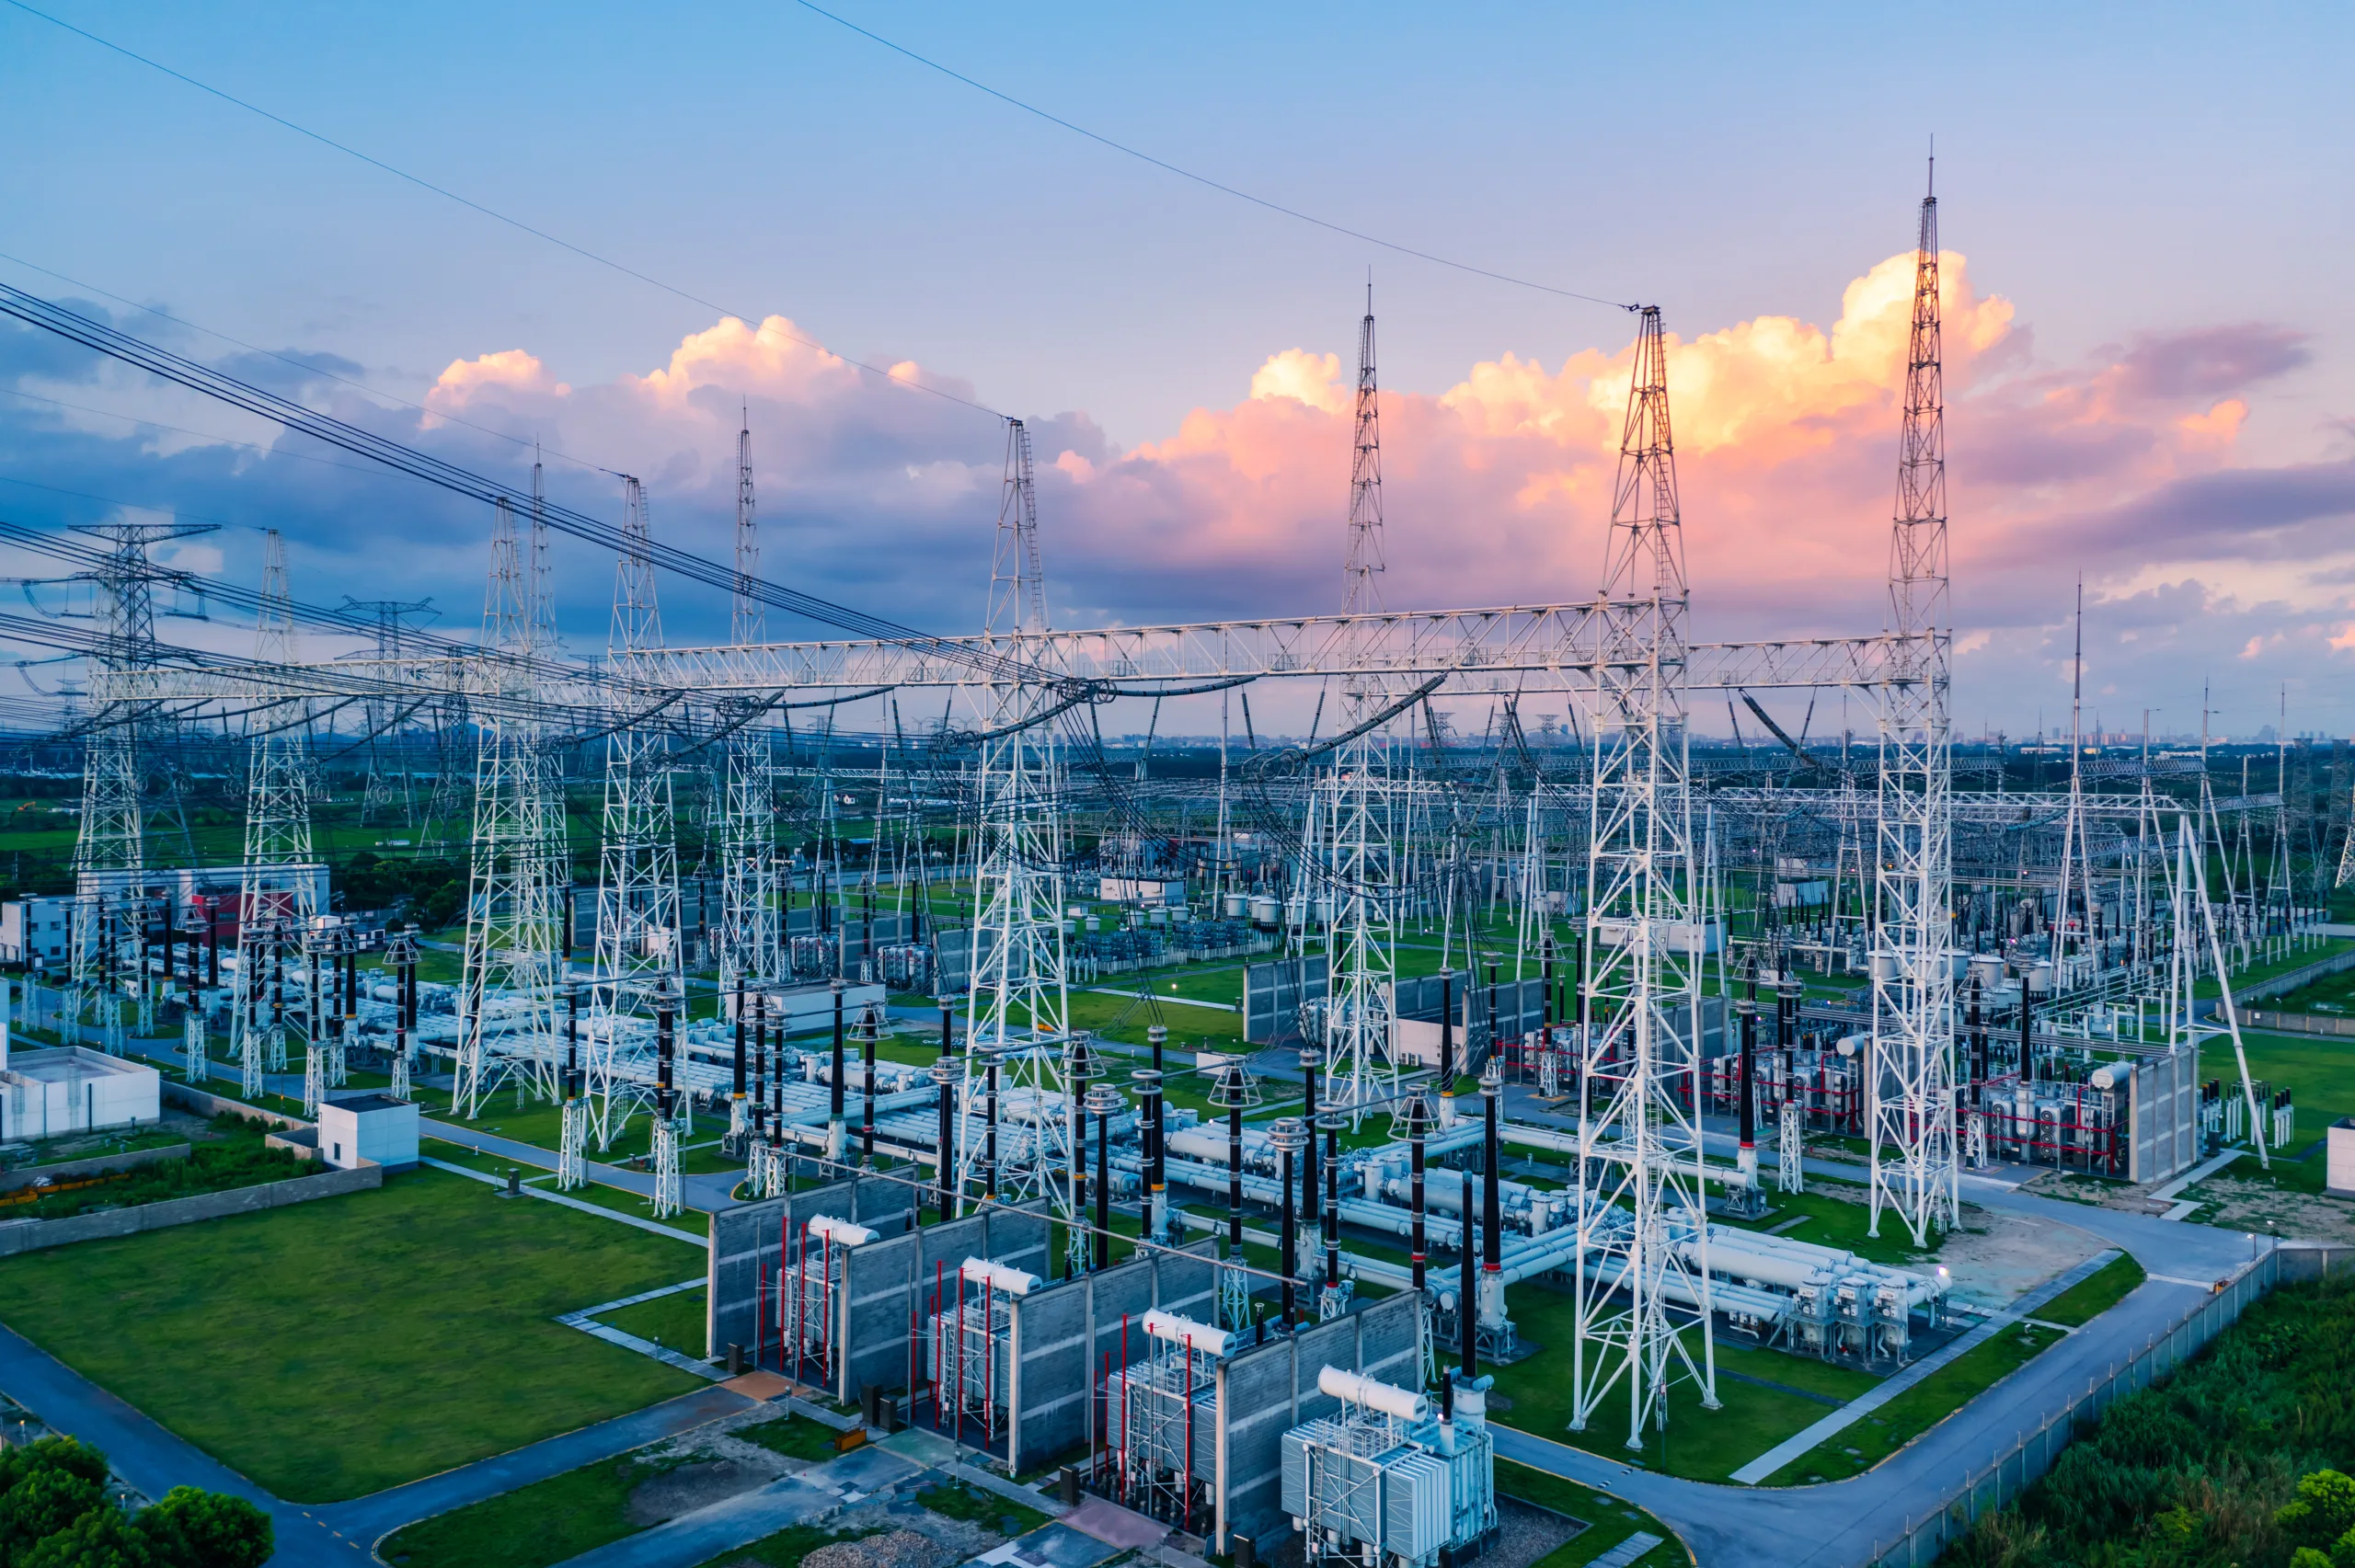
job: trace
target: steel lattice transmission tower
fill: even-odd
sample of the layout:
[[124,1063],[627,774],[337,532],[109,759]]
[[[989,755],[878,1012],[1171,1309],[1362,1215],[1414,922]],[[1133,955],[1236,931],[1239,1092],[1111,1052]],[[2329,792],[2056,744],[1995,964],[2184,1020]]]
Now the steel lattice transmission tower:
[[1954,1083],[1949,694],[1948,561],[1945,483],[1937,216],[1934,188],[1921,204],[1902,429],[1890,567],[1893,670],[1883,691],[1877,836],[1878,920],[1873,957],[1874,1060],[1866,1070],[1871,1230],[1876,1236],[1883,1209],[1894,1207],[1917,1246],[1958,1220],[1959,1189]]
[[[495,507],[481,641],[491,655],[474,666],[481,704],[476,721],[477,751],[465,937],[457,1009],[458,1039],[454,1108],[462,1119],[479,1116],[488,1094],[511,1075],[522,1074],[534,1094],[553,1100],[558,1093],[557,1021],[562,903],[547,848],[561,828],[549,822],[548,750],[540,723],[527,716],[541,614],[534,601],[541,583],[519,545],[513,511],[503,500]],[[504,995],[500,1047],[490,1045],[488,1004],[493,993]]]
[[[1069,1218],[1072,1152],[1063,1101],[1069,1045],[1067,956],[1063,927],[1064,843],[1060,812],[1062,782],[1051,725],[1059,692],[1028,673],[1049,656],[1029,438],[1020,420],[1010,420],[983,647],[1002,663],[983,692],[983,727],[977,772],[977,872],[967,1015],[968,1070],[962,1081],[957,1169],[960,1194],[978,1177],[987,1192],[1010,1202],[1050,1196],[1058,1214]],[[996,1168],[991,1171],[980,1133],[988,1061],[1002,1065],[1001,1104],[1029,1103],[1028,1120],[1000,1120]],[[1005,674],[1006,663],[1027,668]]]
[[[592,1015],[583,1020],[585,1071],[592,1130],[600,1150],[606,1148],[646,1090],[619,1072],[626,1060],[650,1059],[648,1035],[660,996],[684,996],[674,815],[664,731],[629,711],[635,701],[626,677],[615,684],[615,702],[624,709],[607,738],[601,830],[601,859],[593,956]],[[625,547],[619,556],[607,661],[627,672],[630,654],[659,649],[662,641],[647,507],[639,481],[626,478]],[[657,1126],[658,1154],[665,1128]]]
[[[1330,947],[1325,1068],[1331,1104],[1350,1105],[1353,1131],[1361,1122],[1364,1104],[1395,1097],[1398,1075],[1392,1047],[1396,903],[1387,740],[1377,726],[1339,747],[1330,779],[1335,939]],[[1378,576],[1384,571],[1384,518],[1372,282],[1361,321],[1343,613],[1375,615],[1382,608]],[[1355,673],[1343,679],[1344,729],[1354,730],[1380,709],[1386,694],[1379,677]]]
[[1669,1385],[1688,1377],[1698,1383],[1705,1407],[1717,1405],[1697,1102],[1700,1042],[1694,1036],[1706,943],[1691,830],[1687,729],[1683,704],[1689,607],[1660,311],[1641,308],[1599,613],[1601,647],[1592,711],[1593,770],[1586,922],[1590,1031],[1583,1044],[1571,1429],[1583,1430],[1624,1384],[1629,1448],[1641,1448],[1646,1422],[1665,1426]]
[[[287,1064],[285,1020],[274,996],[264,1017],[264,969],[282,962],[283,950],[308,931],[317,910],[317,865],[314,848],[307,761],[303,752],[308,705],[299,703],[265,708],[249,746],[245,838],[233,1006],[232,1044],[240,1063],[243,1092],[249,1097],[262,1093],[264,1072],[283,1070]],[[281,536],[274,529],[266,535],[256,642],[257,661],[282,666],[293,663],[292,605]]]
[[[782,911],[775,854],[772,767],[766,733],[755,725],[755,707],[722,705],[720,722],[733,726],[727,738],[723,788],[721,922],[717,957],[722,994],[733,992],[742,981],[775,979],[778,971]],[[739,435],[732,640],[741,648],[765,642],[764,608],[755,590],[760,561],[748,419]],[[741,1137],[744,1127],[731,1124],[731,1135]],[[742,1116],[741,1102],[732,1116]]]
[[[394,728],[396,703],[387,695],[369,697],[362,704],[363,722],[368,731],[368,770],[363,787],[361,819],[364,825],[376,809],[399,802],[404,827],[414,827],[414,806],[409,772],[405,765],[400,769],[397,793],[385,771],[382,750],[390,729]],[[373,650],[380,664],[396,662],[403,653],[403,618],[433,612],[431,597],[418,601],[364,601],[345,595],[346,609],[372,613],[377,621]]]
[[154,584],[178,575],[153,563],[149,552],[158,544],[213,532],[213,524],[121,521],[76,528],[106,545],[107,564],[79,577],[94,585],[97,649],[88,669],[91,715],[86,745],[84,786],[74,860],[77,901],[71,926],[69,1023],[78,1023],[98,1004],[112,1022],[121,1003],[113,981],[134,963],[141,938],[142,910],[148,897],[149,816],[160,807],[184,843],[189,836],[175,788],[152,801],[147,785],[155,707],[124,692],[125,679],[155,664]]

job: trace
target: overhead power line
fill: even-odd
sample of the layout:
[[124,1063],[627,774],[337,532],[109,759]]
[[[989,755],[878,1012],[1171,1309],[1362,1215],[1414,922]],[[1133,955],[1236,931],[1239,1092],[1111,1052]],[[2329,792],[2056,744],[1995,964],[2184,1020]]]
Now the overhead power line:
[[1264,210],[1383,249],[1471,275],[1549,294],[1627,311],[1639,308],[1635,304],[1508,274],[1393,241],[1322,218],[1208,177],[1086,128],[964,74],[807,0],[795,0],[804,9],[928,69],[1019,110],[1104,147],[1190,182]]
[[[0,0],[12,7],[380,171],[603,268],[720,315],[755,323],[764,320],[763,314],[734,309],[610,258],[446,188],[75,25],[17,0]],[[815,338],[787,330],[784,335],[795,341],[841,359],[844,362],[890,383],[925,393],[1002,420],[1009,417],[978,401],[925,383],[895,374],[889,369],[845,355]]]
[[641,553],[662,569],[717,589],[747,592],[770,607],[870,639],[902,646],[999,678],[1064,687],[1086,685],[990,649],[964,645],[757,578],[740,578],[732,563],[722,563],[666,544],[629,538],[619,526],[553,501],[534,496],[330,417],[6,283],[0,283],[0,312],[164,379],[470,499],[492,505],[504,501],[522,514],[542,519],[554,530],[619,553]]

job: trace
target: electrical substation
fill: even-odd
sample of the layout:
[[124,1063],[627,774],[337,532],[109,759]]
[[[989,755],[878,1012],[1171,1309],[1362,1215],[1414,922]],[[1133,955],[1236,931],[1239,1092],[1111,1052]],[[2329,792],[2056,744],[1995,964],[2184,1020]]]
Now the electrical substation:
[[[184,579],[160,549],[201,525],[118,521],[69,536],[4,532],[98,587],[98,624],[0,622],[88,659],[78,841],[59,960],[35,972],[29,1010],[92,1046],[0,1057],[11,1127],[52,1112],[24,1085],[63,1072],[110,1085],[167,999],[190,1018],[172,1071],[255,1100],[272,1074],[303,1072],[307,1116],[356,1093],[403,1102],[430,1079],[463,1120],[502,1100],[560,1107],[559,1190],[644,1118],[658,1219],[685,1208],[681,1150],[705,1128],[741,1173],[710,1219],[707,1354],[947,1441],[1008,1477],[1045,1471],[1228,1552],[1405,1568],[1473,1561],[1498,1530],[1495,1370],[1540,1356],[1565,1393],[1568,1436],[1641,1451],[1687,1392],[1712,1420],[1721,1345],[1894,1372],[1975,1322],[1940,1268],[1879,1261],[1767,1224],[1833,1161],[1860,1186],[1872,1234],[1927,1250],[1960,1223],[1966,1176],[2002,1164],[2155,1184],[2244,1140],[2260,1159],[2287,1138],[2288,1094],[2249,1076],[2230,973],[2314,943],[2326,898],[2289,876],[2287,795],[2222,789],[2204,755],[2069,756],[2065,784],[2023,788],[1953,734],[1936,200],[1922,202],[1885,631],[1746,643],[1709,641],[1687,590],[1661,313],[1639,309],[1608,545],[1596,580],[1551,584],[1558,603],[1408,609],[1386,579],[1373,311],[1364,314],[1338,602],[1287,618],[1102,629],[1052,626],[1028,431],[1013,421],[980,634],[936,636],[801,595],[764,572],[750,429],[740,436],[735,556],[711,560],[662,542],[644,486],[623,477],[615,522],[457,468],[13,289],[0,310],[124,364],[481,503],[491,567],[478,639],[428,632],[395,606],[300,601],[275,535],[257,589],[204,585],[257,625],[249,655],[180,647],[157,630]],[[419,979],[431,932],[340,914],[313,830],[325,726],[358,724],[337,747],[373,805],[467,864],[455,982]],[[244,857],[200,874],[173,863],[173,788],[235,738]],[[551,553],[581,544],[617,555],[609,642],[594,663],[569,657],[556,630]],[[1215,703],[1227,727],[1181,772],[1107,742],[1107,714]],[[666,575],[730,595],[729,641],[673,647],[658,600]],[[1258,734],[1250,697],[1280,686],[1316,692],[1305,738]],[[566,800],[576,781],[597,797],[594,876],[577,873]],[[1533,1341],[1511,1305],[1528,1288],[1569,1301],[1568,1332]],[[1829,745],[1792,716],[1833,693],[1867,720]],[[1181,1045],[1187,1007],[1235,1015],[1231,1049]],[[1189,966],[1240,967],[1232,1001],[1176,995]],[[1081,990],[1131,1001],[1116,1026],[1074,1024]],[[706,852],[683,869],[681,790],[693,791]],[[1696,749],[1692,727],[1723,704],[1738,746]],[[827,627],[824,640],[774,640],[771,614]],[[1446,716],[1467,704],[1491,715],[1476,736]]]

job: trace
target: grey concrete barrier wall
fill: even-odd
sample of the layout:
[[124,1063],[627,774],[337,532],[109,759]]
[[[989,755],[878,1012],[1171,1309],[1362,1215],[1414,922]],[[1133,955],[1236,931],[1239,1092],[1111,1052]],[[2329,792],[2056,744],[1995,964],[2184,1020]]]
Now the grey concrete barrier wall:
[[62,1219],[38,1220],[0,1228],[0,1257],[91,1240],[109,1239],[345,1195],[382,1186],[383,1167],[369,1165]]
[[1208,1322],[1214,1310],[1216,1241],[1205,1238],[1177,1253],[1155,1253],[1052,1285],[1014,1302],[1020,1366],[1016,1409],[1011,1427],[1017,1472],[1047,1462],[1074,1447],[1093,1451],[1101,1417],[1097,1396],[1107,1372],[1149,1351],[1141,1319],[1154,1308]]
[[2246,1308],[2279,1285],[2355,1272],[2355,1247],[2294,1242],[2275,1248],[2165,1332],[2152,1337],[2142,1350],[2032,1433],[2023,1434],[1982,1469],[1961,1477],[1896,1540],[1876,1542],[1861,1562],[1868,1568],[1925,1568],[1983,1515],[2014,1502],[2048,1471],[2084,1424],[2087,1428],[2117,1400],[2159,1382],[2239,1319]]
[[0,1175],[0,1192],[15,1191],[29,1187],[44,1179],[58,1180],[109,1172],[122,1171],[147,1164],[186,1160],[192,1146],[182,1143],[102,1156],[20,1168]]
[[225,1096],[218,1095],[180,1083],[167,1082],[161,1086],[160,1096],[165,1104],[178,1105],[207,1116],[228,1114],[279,1128],[309,1128],[313,1124],[301,1118],[273,1111]]
[[1317,1374],[1327,1365],[1359,1370],[1401,1386],[1413,1387],[1419,1379],[1421,1320],[1418,1302],[1404,1291],[1342,1317],[1237,1353],[1223,1366],[1218,1376],[1219,1464],[1223,1506],[1215,1524],[1214,1551],[1228,1551],[1230,1532],[1248,1533],[1270,1555],[1290,1525],[1281,1507],[1280,1475],[1281,1436],[1298,1423],[1330,1413],[1338,1404],[1316,1388]]
[[2355,1017],[2347,1017],[2249,1009],[2243,1020],[2246,1027],[2340,1037],[2355,1036]]
[[712,1216],[706,1264],[706,1357],[718,1358],[730,1343],[744,1345],[749,1353],[756,1344],[756,1286],[765,1269],[771,1277],[782,1260],[782,1237],[819,1214],[851,1220],[892,1235],[904,1230],[912,1214],[903,1186],[872,1178],[853,1178],[781,1197],[741,1205]]
[[2285,972],[2235,988],[2235,1001],[2242,1004],[2276,996],[2286,995],[2319,979],[2355,968],[2355,952],[2334,955]]

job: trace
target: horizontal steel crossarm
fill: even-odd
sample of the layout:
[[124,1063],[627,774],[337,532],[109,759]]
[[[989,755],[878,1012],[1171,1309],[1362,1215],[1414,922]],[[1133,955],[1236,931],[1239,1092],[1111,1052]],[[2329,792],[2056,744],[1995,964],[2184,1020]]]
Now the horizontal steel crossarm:
[[[1605,663],[1602,625],[1607,607],[1591,603],[1223,622],[1037,634],[1038,661],[1079,681],[1137,686],[1228,679],[1315,678],[1368,674],[1410,679],[1451,673],[1450,690],[1585,688]],[[890,642],[824,642],[658,649],[615,656],[613,674],[640,687],[716,692],[986,684],[987,677],[971,664]],[[1887,680],[1894,638],[1871,636],[1698,645],[1690,651],[1686,680],[1691,686],[1722,690],[1872,686]]]
[[[1874,819],[1874,802],[1867,795],[1847,796],[1836,789],[1766,789],[1749,787],[1715,787],[1700,796],[1721,812],[1771,816],[1797,810],[1819,816],[1837,816],[1844,811],[1856,821]],[[2059,821],[2071,804],[2066,792],[1955,792],[1949,795],[1952,818],[1958,823],[1993,828],[2032,826]],[[2138,796],[2083,795],[2081,805],[2088,817],[2129,823],[2140,817],[2144,806]],[[2216,799],[2212,808],[2220,814],[2270,808],[2280,805],[2278,794]],[[2193,803],[2162,799],[2155,808],[2161,816],[2194,811]],[[1562,793],[1574,795],[1575,786]]]
[[586,726],[610,715],[611,693],[585,673],[569,686],[552,682],[543,670],[512,666],[494,657],[468,658],[442,657],[275,663],[221,656],[199,665],[169,664],[109,673],[118,700],[132,702],[217,700],[268,701],[301,698],[373,698],[415,700],[438,696],[464,697],[476,704],[512,704],[517,713],[562,718],[568,710]]

